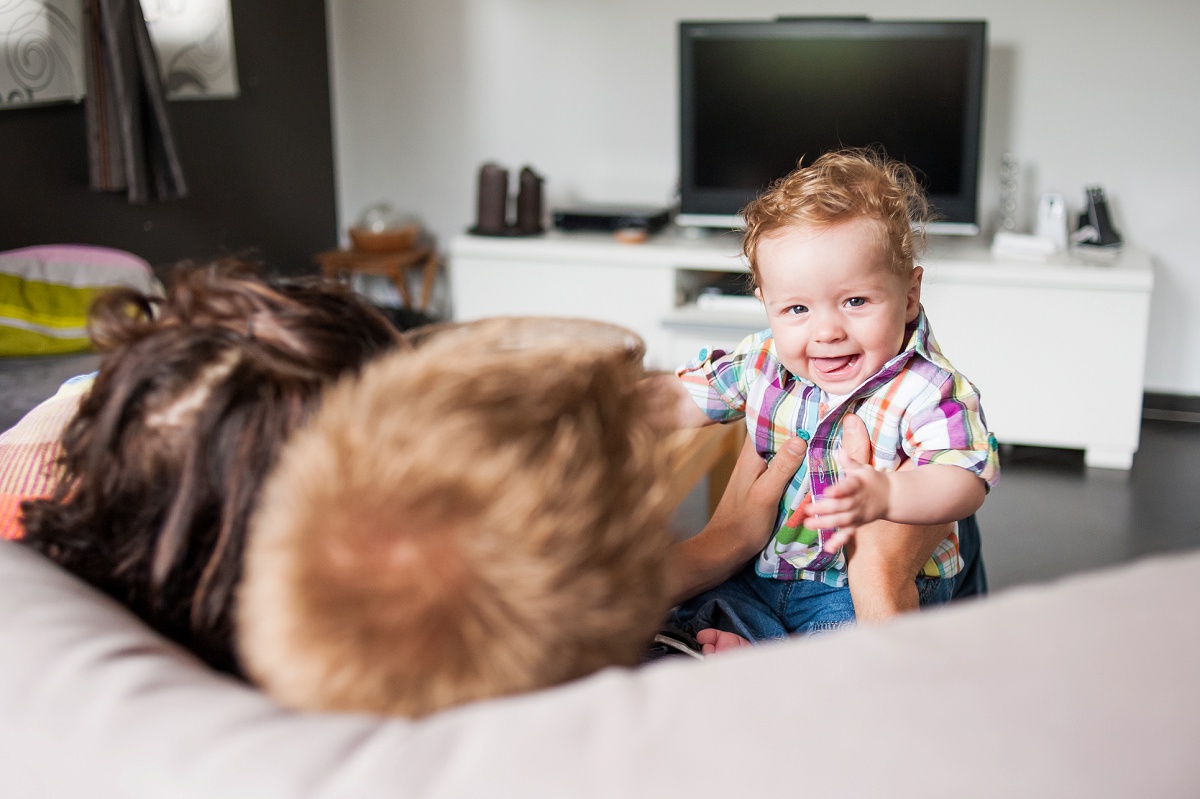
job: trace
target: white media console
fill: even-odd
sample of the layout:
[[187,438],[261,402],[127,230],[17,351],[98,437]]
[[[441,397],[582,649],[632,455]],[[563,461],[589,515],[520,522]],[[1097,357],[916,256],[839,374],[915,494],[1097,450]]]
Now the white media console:
[[[924,260],[923,302],[943,352],[979,387],[989,426],[1001,443],[1083,449],[1087,466],[1129,469],[1138,447],[1146,344],[1153,275],[1148,254],[1128,247],[1122,254],[1070,255],[1039,263],[998,257],[977,240],[935,239]],[[699,289],[728,272],[747,272],[734,234],[691,237],[667,232],[640,244],[623,244],[604,234],[550,232],[534,238],[457,237],[450,245],[450,280],[455,319],[462,321],[497,315],[579,316],[621,324],[639,333],[647,343],[647,365],[672,369],[706,345],[731,345],[746,334],[767,326],[762,309],[724,311],[697,307]]]

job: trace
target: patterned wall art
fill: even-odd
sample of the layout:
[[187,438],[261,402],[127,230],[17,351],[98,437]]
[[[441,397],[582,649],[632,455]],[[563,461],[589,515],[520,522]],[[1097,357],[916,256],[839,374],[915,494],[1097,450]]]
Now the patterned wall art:
[[[86,93],[83,59],[83,2],[79,0],[0,0],[0,110],[57,102],[79,102]],[[239,95],[229,0],[140,0],[170,99],[234,98]]]
[[239,95],[234,49],[232,22],[229,0],[140,0],[155,48],[169,99],[233,98]]
[[31,105],[58,102],[79,102],[87,92],[82,63],[82,3],[78,0],[0,0],[0,108],[17,108]]

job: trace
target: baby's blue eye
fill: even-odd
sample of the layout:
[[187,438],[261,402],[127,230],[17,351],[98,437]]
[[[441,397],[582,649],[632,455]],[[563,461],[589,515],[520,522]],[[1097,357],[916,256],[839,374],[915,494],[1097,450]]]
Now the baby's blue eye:
[[787,308],[785,312],[789,314],[797,315],[805,313],[808,311],[808,307],[801,305],[795,305]]
[[866,304],[866,299],[861,297],[854,297],[846,300],[846,305],[850,307],[860,307]]

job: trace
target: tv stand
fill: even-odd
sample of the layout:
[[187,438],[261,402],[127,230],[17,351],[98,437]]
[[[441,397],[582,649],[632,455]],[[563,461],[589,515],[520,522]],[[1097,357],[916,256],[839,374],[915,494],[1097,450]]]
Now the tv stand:
[[[942,350],[980,389],[989,426],[1002,443],[1083,449],[1087,466],[1129,469],[1138,446],[1146,344],[1153,274],[1147,253],[1129,248],[1117,256],[1063,256],[1045,263],[994,257],[985,243],[975,239],[936,236],[924,261],[923,300]],[[706,345],[731,345],[748,333],[767,326],[762,309],[706,310],[695,305],[701,286],[724,273],[746,273],[736,233],[688,237],[670,231],[639,245],[620,244],[609,235],[551,232],[535,238],[507,239],[460,236],[451,241],[449,273],[455,320],[501,315],[565,315],[597,319],[627,326],[646,339],[648,367],[673,369]]]

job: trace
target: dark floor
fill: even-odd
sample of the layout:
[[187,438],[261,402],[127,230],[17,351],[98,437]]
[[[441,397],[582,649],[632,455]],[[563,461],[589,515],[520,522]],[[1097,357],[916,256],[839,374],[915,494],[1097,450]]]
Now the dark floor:
[[1081,452],[1016,447],[1002,450],[1002,476],[980,513],[985,560],[993,589],[1116,564],[1153,553],[1200,548],[1200,424],[1145,419],[1142,425],[1141,444],[1131,471],[1085,468]]
[[[1141,444],[1131,472],[1085,468],[1082,452],[1022,447],[1002,448],[1002,478],[980,512],[985,560],[992,590],[1112,565],[1150,554],[1200,548],[1200,423],[1162,420],[1143,420]],[[0,358],[0,431],[11,426],[33,405],[52,394],[65,378],[93,370],[99,358],[94,355],[45,358]],[[685,502],[675,522],[682,531],[702,527],[705,501],[702,485]]]
[[92,352],[66,355],[18,357],[0,357],[0,431],[9,429],[31,408],[53,394],[67,378],[91,372],[98,368],[100,356]]

